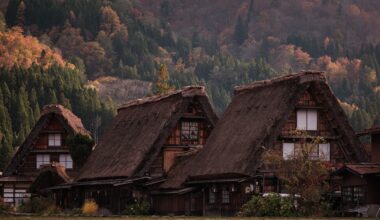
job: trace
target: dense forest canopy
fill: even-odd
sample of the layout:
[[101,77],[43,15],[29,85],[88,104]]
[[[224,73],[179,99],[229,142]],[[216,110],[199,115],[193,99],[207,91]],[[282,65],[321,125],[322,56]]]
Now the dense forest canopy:
[[[217,111],[221,113],[230,101],[234,86],[308,69],[325,71],[332,89],[339,99],[355,129],[360,130],[371,126],[373,121],[380,114],[380,29],[380,2],[375,0],[208,0],[33,0],[8,0],[0,6],[0,53],[0,131],[4,136],[1,149],[8,155],[20,144],[37,119],[41,107],[48,103],[60,103],[71,109],[83,120],[86,127],[97,137],[115,113],[115,99],[119,105],[124,99],[109,94],[118,94],[118,88],[103,89],[111,84],[107,77],[111,77],[115,85],[131,86],[123,91],[144,95],[160,92],[155,84],[165,75],[165,89],[193,84],[205,85]],[[0,159],[0,167],[4,166],[6,159]],[[125,100],[134,97],[126,94]]]

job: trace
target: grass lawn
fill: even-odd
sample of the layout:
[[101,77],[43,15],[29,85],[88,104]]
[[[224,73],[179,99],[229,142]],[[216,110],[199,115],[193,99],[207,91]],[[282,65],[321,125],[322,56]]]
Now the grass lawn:
[[[143,220],[153,219],[162,220],[172,220],[176,219],[183,220],[208,220],[223,219],[227,220],[231,219],[236,220],[236,219],[247,220],[262,220],[269,219],[267,220],[283,219],[281,220],[288,219],[295,219],[293,218],[261,218],[257,217],[253,218],[247,218],[229,217],[231,218],[223,217],[185,217],[179,216],[169,217],[147,216],[149,217],[143,216],[145,217],[57,217],[27,216],[0,216],[0,220],[6,220],[10,219],[19,220],[67,220],[71,219],[76,220],[92,220],[96,219],[101,220],[130,220],[134,219]],[[310,220],[327,220],[325,219],[334,220],[339,220],[348,219],[346,218],[306,218],[304,219]],[[302,219],[304,218],[296,218],[298,219]]]

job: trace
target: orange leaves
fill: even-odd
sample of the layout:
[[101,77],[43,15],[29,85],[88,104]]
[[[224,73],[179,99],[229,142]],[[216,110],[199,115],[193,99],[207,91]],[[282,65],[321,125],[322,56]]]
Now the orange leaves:
[[34,63],[42,66],[45,68],[47,68],[54,64],[65,67],[66,63],[63,59],[60,54],[55,51],[51,49],[46,45],[39,42],[37,38],[30,36],[24,36],[21,29],[16,27],[6,32],[0,32],[0,67],[8,68],[12,68],[14,66],[18,66],[24,68],[29,68]]

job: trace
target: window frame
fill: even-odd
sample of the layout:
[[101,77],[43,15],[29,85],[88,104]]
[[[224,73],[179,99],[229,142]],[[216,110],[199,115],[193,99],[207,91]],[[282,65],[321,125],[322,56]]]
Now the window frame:
[[[315,146],[316,150],[316,151],[312,152],[314,153],[314,155],[310,155],[309,153],[309,158],[310,160],[314,160],[329,161],[331,160],[331,144],[329,143],[323,143],[319,144],[313,144],[315,145],[310,147],[314,148]],[[299,147],[300,143],[284,142],[282,144],[282,158],[285,160],[289,160],[297,156],[297,152],[299,151]],[[323,155],[321,149],[322,146],[328,146],[328,153],[327,155]],[[285,150],[285,146],[289,146],[293,148],[287,152],[289,153],[285,153],[284,148]],[[305,143],[308,144],[312,144],[310,143]]]
[[[181,120],[180,133],[180,141],[183,142],[199,142],[200,138],[200,122],[196,121],[187,120],[183,120],[182,122]],[[196,135],[195,133],[194,136],[196,136],[196,138],[191,138],[190,135],[191,136],[194,134],[191,134],[192,131],[196,131]],[[186,132],[190,133],[188,134],[189,138],[184,138],[187,136],[183,133],[186,131]],[[188,127],[184,131],[184,125],[188,123]],[[192,129],[193,128],[194,128],[196,127],[196,130]],[[194,126],[195,124],[196,126]]]
[[56,133],[52,134],[48,134],[48,146],[51,147],[61,147],[62,145],[62,135],[59,133]]
[[[50,154],[37,154],[36,157],[36,168],[39,169],[40,169],[41,166],[44,165],[50,164],[51,162]],[[39,160],[39,158],[41,158],[42,156],[42,160]]]
[[212,191],[214,190],[210,189],[209,188],[208,203],[211,204],[215,204],[216,202],[216,193]]
[[[342,187],[342,198],[343,202],[348,203],[363,204],[365,200],[366,194],[365,186],[361,185],[355,185],[353,186],[348,186]],[[358,190],[360,191],[355,191],[355,189]]]
[[221,199],[221,203],[224,204],[230,204],[231,202],[231,197],[230,192],[228,188],[229,187],[223,187],[221,193],[222,194],[221,197],[222,197]]
[[[318,131],[318,110],[316,109],[311,109],[304,108],[300,109],[297,109],[296,114],[296,128],[297,130],[310,131]],[[304,124],[301,125],[301,117],[304,117]],[[316,122],[312,123],[313,120],[311,119],[315,119],[315,121]],[[313,116],[314,114],[315,118],[311,116]],[[304,116],[303,114],[304,112]]]
[[[283,142],[282,145],[282,149],[283,159],[285,160],[289,160],[294,158],[295,156],[295,143],[287,142]],[[292,147],[292,149],[287,151],[287,153],[285,153],[285,146]]]
[[[70,154],[59,154],[59,164],[63,165],[65,168],[66,169],[74,169],[74,163]],[[66,165],[70,164],[71,162],[71,166],[69,167]],[[63,159],[64,160],[61,160],[61,158]],[[63,157],[64,157],[64,159],[62,158]]]

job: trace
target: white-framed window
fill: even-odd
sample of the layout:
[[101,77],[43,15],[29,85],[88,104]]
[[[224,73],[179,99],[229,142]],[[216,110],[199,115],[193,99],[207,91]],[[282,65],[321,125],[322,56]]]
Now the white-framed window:
[[283,159],[288,160],[294,158],[295,152],[295,147],[294,143],[283,143]]
[[50,155],[48,154],[38,154],[36,157],[36,168],[39,169],[41,165],[50,164]]
[[222,192],[222,203],[226,203],[224,204],[230,203],[230,192],[228,188],[229,187],[223,187]]
[[61,134],[49,134],[48,137],[48,146],[58,147],[61,146],[62,142],[61,144],[62,141],[61,140]]
[[297,130],[303,130],[316,131],[317,129],[318,114],[316,109],[301,109],[297,110]]
[[[330,144],[328,143],[313,145],[308,143],[307,145],[310,149],[309,155],[309,159],[312,160],[319,159],[323,161],[330,161]],[[288,143],[283,143],[283,159],[288,160],[294,158],[299,152],[301,147],[300,144]]]
[[325,143],[323,144],[319,144],[319,158],[324,161],[330,161],[330,145],[329,143]]
[[73,162],[72,158],[70,154],[63,154],[59,155],[59,163],[65,167],[67,169],[72,169],[73,167]]

